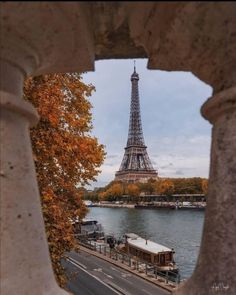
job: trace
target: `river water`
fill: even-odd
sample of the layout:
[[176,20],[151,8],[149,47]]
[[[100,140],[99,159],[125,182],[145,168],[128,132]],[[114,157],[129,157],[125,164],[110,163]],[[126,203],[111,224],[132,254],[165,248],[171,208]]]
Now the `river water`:
[[102,225],[106,234],[113,234],[117,237],[121,236],[125,233],[132,232],[151,240],[166,246],[175,250],[175,260],[180,270],[181,279],[185,279],[191,276],[195,267],[200,246],[204,217],[204,211],[190,210],[150,209],[139,209],[117,208],[109,208],[91,207],[87,217],[89,218],[93,218],[99,221]]

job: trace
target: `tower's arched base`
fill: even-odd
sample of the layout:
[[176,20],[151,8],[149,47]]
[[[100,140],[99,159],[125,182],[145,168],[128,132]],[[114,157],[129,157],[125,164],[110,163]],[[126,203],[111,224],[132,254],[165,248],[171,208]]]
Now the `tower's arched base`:
[[139,171],[131,170],[133,171],[127,170],[129,171],[118,171],[115,175],[115,181],[120,181],[132,183],[135,182],[147,182],[149,178],[150,179],[157,179],[158,175],[156,171],[155,170],[151,171]]

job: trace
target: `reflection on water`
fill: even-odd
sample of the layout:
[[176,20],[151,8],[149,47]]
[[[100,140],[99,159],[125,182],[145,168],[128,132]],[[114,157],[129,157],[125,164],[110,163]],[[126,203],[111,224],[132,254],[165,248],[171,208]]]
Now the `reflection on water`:
[[183,279],[189,277],[192,273],[196,264],[198,254],[200,245],[204,216],[204,211],[187,210],[151,209],[139,209],[117,208],[104,208],[92,207],[87,217],[90,218],[94,218],[102,223],[106,234],[110,234],[112,233],[116,236],[120,236],[128,232],[133,232],[143,237],[146,237],[151,240],[164,245],[170,248],[174,248],[176,252],[175,259],[180,269],[181,278]]

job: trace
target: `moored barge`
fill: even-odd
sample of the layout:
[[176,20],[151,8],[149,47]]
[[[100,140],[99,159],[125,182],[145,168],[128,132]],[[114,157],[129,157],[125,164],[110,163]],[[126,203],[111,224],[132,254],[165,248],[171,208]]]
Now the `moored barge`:
[[118,247],[119,250],[124,252],[130,255],[135,258],[137,258],[142,261],[148,263],[155,265],[157,270],[163,272],[169,272],[178,273],[178,268],[174,260],[174,256],[175,250],[149,240],[143,238],[133,233],[128,233],[124,235],[124,243],[120,244]]

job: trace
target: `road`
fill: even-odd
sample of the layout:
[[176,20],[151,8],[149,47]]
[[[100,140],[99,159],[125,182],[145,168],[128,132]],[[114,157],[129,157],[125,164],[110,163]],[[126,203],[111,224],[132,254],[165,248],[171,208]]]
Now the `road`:
[[106,283],[101,281],[90,275],[87,271],[82,268],[76,266],[70,262],[68,261],[64,261],[63,264],[66,268],[67,273],[69,273],[71,277],[70,281],[67,285],[66,289],[76,295],[103,295],[108,294],[115,295],[120,294],[110,287]]
[[80,251],[80,253],[71,252],[70,257],[74,260],[70,261],[64,261],[63,264],[65,266],[67,273],[76,272],[70,280],[67,286],[68,290],[76,295],[105,295],[109,294],[142,295],[169,295],[170,293],[149,282],[101,259],[85,252]]

